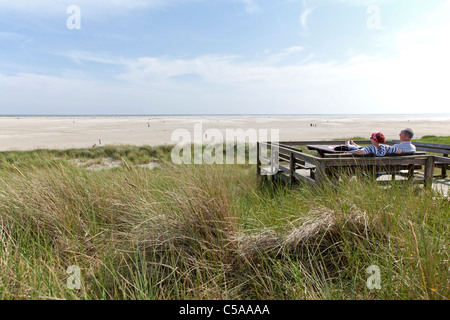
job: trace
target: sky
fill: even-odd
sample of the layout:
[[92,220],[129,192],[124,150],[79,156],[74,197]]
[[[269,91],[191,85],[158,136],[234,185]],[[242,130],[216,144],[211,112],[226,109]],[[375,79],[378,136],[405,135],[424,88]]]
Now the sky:
[[449,113],[450,99],[450,0],[138,0],[0,0],[0,114],[65,115],[258,114],[404,114]]

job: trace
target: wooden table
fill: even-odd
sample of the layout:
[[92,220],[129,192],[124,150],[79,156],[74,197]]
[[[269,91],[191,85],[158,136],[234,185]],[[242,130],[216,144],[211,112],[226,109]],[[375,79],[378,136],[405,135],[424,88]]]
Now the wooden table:
[[334,148],[342,145],[306,145],[306,146],[309,150],[313,150],[317,151],[320,156],[320,157],[324,158],[326,154],[341,154],[349,152],[347,151],[338,151],[334,150]]

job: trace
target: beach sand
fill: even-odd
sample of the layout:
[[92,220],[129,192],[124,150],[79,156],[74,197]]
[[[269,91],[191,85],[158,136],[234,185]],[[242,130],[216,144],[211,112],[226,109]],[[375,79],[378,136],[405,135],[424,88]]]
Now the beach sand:
[[278,129],[280,141],[324,140],[352,138],[357,136],[367,138],[374,132],[381,131],[385,134],[387,140],[398,139],[398,134],[402,128],[409,127],[415,131],[415,138],[419,138],[425,135],[450,136],[450,114],[448,115],[253,115],[205,116],[44,116],[8,116],[0,117],[0,151],[21,150],[83,148],[91,147],[95,144],[99,146],[99,138],[102,146],[127,144],[136,145],[176,145],[179,140],[172,141],[172,133],[178,129],[186,129],[194,136],[194,126],[201,124],[203,134],[207,129],[218,129],[226,139],[226,129],[260,130],[265,128],[270,133],[270,129]]

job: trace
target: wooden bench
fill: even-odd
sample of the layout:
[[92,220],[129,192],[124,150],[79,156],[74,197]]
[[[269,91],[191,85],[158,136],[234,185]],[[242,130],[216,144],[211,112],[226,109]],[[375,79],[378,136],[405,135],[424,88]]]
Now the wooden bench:
[[[416,150],[426,152],[438,154],[445,158],[449,157],[450,151],[450,145],[438,144],[418,142],[413,141],[412,144],[416,146]],[[450,169],[448,162],[444,159],[436,158],[435,167],[440,168],[441,172],[440,178],[447,178],[447,169]],[[395,144],[401,142],[397,140],[393,140],[390,144]]]
[[[328,182],[338,181],[341,174],[364,175],[376,178],[389,173],[395,181],[395,175],[402,175],[407,177],[407,182],[420,183],[430,187],[433,182],[433,172],[436,163],[450,164],[450,159],[427,154],[426,152],[421,151],[408,155],[400,155],[380,157],[362,156],[357,156],[353,154],[345,153],[326,155],[323,157],[319,157],[303,152],[295,146],[304,146],[312,144],[324,144],[340,143],[335,141],[325,141],[319,142],[305,141],[306,142],[297,141],[295,142],[282,142],[278,143],[262,142],[258,142],[257,149],[257,174],[262,175],[275,176],[286,180],[292,183],[297,180],[303,181],[318,186]],[[423,179],[415,175],[415,169],[425,167]],[[271,150],[270,156],[262,154],[260,148],[263,146],[266,150]],[[261,164],[267,165],[261,168]],[[399,180],[400,183],[406,180]],[[383,183],[387,181],[379,181]]]

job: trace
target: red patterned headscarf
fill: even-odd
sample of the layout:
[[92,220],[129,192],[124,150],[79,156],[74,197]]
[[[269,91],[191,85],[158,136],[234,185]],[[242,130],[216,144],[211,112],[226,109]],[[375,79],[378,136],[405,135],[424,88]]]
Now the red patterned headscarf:
[[371,135],[370,139],[374,139],[376,141],[380,143],[384,143],[385,141],[385,136],[380,132],[376,132]]

